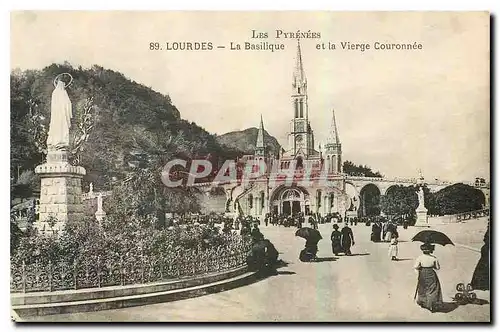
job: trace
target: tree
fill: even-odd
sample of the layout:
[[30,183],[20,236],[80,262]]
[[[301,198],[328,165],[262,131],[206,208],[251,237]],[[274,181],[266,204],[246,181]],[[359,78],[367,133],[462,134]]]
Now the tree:
[[381,208],[383,212],[387,215],[397,216],[408,215],[413,215],[418,205],[418,197],[416,193],[416,188],[413,186],[406,186],[397,185],[399,186],[394,186],[389,189],[386,195],[382,196],[381,203]]
[[460,183],[458,183],[442,189],[435,194],[436,210],[439,215],[450,215],[482,209],[485,199],[483,194],[480,190],[468,185]]
[[368,166],[356,165],[352,162],[347,160],[343,162],[343,172],[349,175],[354,176],[376,177],[383,177],[383,175],[377,171],[378,172],[373,172],[372,169]]

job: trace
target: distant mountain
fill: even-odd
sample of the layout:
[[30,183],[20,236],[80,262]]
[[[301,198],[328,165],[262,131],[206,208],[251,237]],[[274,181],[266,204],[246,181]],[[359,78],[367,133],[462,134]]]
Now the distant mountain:
[[[217,137],[217,142],[240,151],[242,151],[246,154],[253,154],[255,150],[256,140],[257,142],[258,128],[252,127],[241,131],[235,131],[224,134]],[[272,136],[266,131],[264,129],[264,143],[267,149],[267,153],[273,154],[275,155],[279,152],[281,147],[276,138]]]

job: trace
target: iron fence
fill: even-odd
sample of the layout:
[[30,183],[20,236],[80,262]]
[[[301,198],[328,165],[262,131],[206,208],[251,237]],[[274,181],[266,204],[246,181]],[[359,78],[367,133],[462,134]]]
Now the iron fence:
[[490,211],[487,207],[487,209],[483,209],[475,211],[473,211],[457,214],[455,215],[455,219],[457,222],[469,220],[478,218],[488,216],[490,215]]
[[10,288],[12,293],[69,290],[149,283],[172,280],[218,272],[222,272],[246,265],[246,254],[250,248],[248,244],[242,244],[235,248],[214,248],[202,251],[189,250],[177,255],[168,255],[124,257],[117,259],[104,259],[100,257],[82,262],[77,261],[72,263],[64,261],[44,263],[37,262],[30,264],[16,264],[11,262],[11,269]]

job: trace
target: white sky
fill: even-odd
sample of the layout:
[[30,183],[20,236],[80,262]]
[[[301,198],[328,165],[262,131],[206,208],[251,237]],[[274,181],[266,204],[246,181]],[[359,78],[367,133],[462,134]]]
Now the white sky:
[[[292,113],[290,94],[296,46],[295,39],[274,39],[274,30],[321,32],[321,40],[302,40],[303,59],[309,88],[309,116],[318,143],[327,139],[332,107],[335,108],[344,159],[369,165],[388,176],[415,177],[420,167],[427,178],[440,178],[450,180],[472,180],[478,175],[489,179],[489,16],[485,13],[336,13],[329,12],[245,13],[197,13],[55,12],[26,12],[11,14],[11,68],[42,68],[52,63],[68,62],[85,67],[95,64],[124,73],[129,78],[170,96],[184,118],[195,122],[211,132],[219,134],[258,125],[262,112],[266,129],[284,145]],[[422,51],[371,51],[316,50],[316,44],[329,41],[339,43],[344,41],[373,43],[377,41],[404,42],[420,42],[424,46]],[[286,51],[274,52],[231,51],[227,49],[231,41],[243,43],[250,40],[252,29],[269,32],[270,38],[264,41],[285,43]],[[225,50],[189,52],[185,51],[150,51],[148,46],[150,41],[211,41],[214,45],[227,45]]]

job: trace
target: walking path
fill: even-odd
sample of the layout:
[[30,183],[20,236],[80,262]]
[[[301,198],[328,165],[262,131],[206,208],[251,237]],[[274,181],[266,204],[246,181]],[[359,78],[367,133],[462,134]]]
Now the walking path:
[[[406,230],[400,229],[399,261],[391,261],[388,256],[388,243],[373,243],[369,241],[371,228],[361,224],[352,227],[357,244],[352,248],[353,256],[332,257],[329,237],[332,227],[329,223],[319,227],[324,239],[320,241],[318,256],[321,262],[303,263],[298,260],[298,255],[304,244],[304,240],[294,236],[295,229],[273,226],[261,227],[262,233],[275,244],[287,266],[280,269],[279,274],[247,286],[220,293],[174,302],[106,311],[37,317],[41,321],[271,321],[356,321],[448,321],[452,322],[467,321],[480,321],[485,322],[490,320],[490,304],[460,306],[448,313],[432,313],[416,305],[413,300],[416,283],[416,274],[412,267],[414,258],[420,254],[419,243],[411,242],[411,238],[419,229],[411,227]],[[450,302],[455,293],[455,285],[460,282],[469,283],[480,254],[459,246],[436,246],[435,254],[440,260],[442,270],[438,272],[443,290],[444,302]],[[486,223],[446,225],[447,234],[455,242],[459,240],[465,245],[476,245],[481,242]],[[489,292],[477,291],[478,298],[490,301]],[[475,229],[474,235],[480,239],[464,236],[464,230]]]

